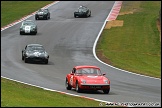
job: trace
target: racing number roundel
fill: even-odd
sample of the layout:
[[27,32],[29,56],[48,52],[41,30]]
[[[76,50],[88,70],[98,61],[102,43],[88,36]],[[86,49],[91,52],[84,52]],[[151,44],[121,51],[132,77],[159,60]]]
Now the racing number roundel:
[[71,76],[70,80],[70,84],[73,85],[73,76]]

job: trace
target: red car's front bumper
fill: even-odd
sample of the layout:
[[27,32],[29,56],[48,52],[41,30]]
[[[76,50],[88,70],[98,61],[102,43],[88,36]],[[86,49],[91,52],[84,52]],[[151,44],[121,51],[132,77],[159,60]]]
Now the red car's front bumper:
[[103,90],[110,89],[110,85],[108,84],[80,84],[79,87],[80,89],[85,90]]

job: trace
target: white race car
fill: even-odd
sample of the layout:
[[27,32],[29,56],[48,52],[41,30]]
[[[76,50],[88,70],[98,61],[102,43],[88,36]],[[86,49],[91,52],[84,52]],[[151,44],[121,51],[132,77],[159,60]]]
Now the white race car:
[[32,34],[36,35],[37,33],[37,27],[36,23],[32,20],[26,20],[22,22],[22,24],[20,28],[20,35],[25,34]]

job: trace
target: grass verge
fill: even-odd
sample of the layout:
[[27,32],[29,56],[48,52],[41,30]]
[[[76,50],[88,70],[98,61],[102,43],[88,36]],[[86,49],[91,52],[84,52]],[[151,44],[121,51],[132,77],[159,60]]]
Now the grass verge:
[[12,81],[2,78],[1,79],[1,106],[4,107],[99,107],[100,102],[95,101],[78,97],[72,96],[51,91],[47,91],[40,88],[34,87],[16,82]]
[[55,1],[1,1],[1,27],[2,27],[15,21],[16,20],[17,20],[23,17],[24,16],[28,15],[36,11],[40,8],[44,7],[44,6],[49,4]]
[[156,24],[159,17],[159,11],[161,6],[161,2],[159,1],[124,1],[120,12],[118,17],[117,18],[118,21],[123,21],[123,25],[118,26],[109,28],[109,29],[105,28],[102,33],[97,44],[96,51],[97,56],[103,61],[113,66],[129,71],[154,77],[161,78],[161,43],[159,37],[159,32]]

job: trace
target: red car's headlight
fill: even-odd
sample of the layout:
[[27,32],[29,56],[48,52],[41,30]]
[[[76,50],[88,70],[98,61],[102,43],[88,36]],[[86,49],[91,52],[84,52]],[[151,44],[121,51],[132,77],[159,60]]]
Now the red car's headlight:
[[86,82],[86,80],[81,80],[81,81],[84,85]]
[[105,83],[108,84],[108,80],[104,80]]

